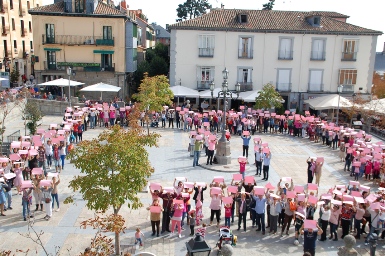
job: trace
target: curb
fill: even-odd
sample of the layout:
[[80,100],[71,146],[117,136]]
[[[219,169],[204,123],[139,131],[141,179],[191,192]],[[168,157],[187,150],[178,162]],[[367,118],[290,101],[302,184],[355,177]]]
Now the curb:
[[239,173],[239,170],[235,171],[218,170],[216,169],[210,168],[200,164],[199,167],[200,167],[207,170],[212,171],[226,173]]

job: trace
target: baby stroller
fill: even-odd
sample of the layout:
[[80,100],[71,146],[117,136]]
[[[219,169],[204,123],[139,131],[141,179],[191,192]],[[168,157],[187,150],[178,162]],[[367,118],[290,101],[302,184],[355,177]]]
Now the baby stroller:
[[220,254],[221,250],[223,244],[230,244],[231,246],[235,246],[237,242],[237,236],[233,235],[232,231],[226,226],[224,226],[219,229],[219,239],[216,245],[219,249],[218,251],[218,255]]

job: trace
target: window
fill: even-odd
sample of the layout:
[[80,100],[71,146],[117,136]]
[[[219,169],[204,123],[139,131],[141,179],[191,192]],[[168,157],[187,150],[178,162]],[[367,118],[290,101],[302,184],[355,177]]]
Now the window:
[[312,41],[312,47],[311,56],[311,60],[325,60],[325,53],[326,39],[324,39],[314,38]]
[[33,47],[33,41],[30,41],[30,48],[32,51]]
[[354,85],[356,84],[357,74],[357,70],[355,69],[341,69],[339,75],[339,84],[342,85]]
[[238,77],[237,82],[240,83],[240,87],[241,91],[251,91],[252,89],[252,68],[250,67],[239,67],[238,70]]
[[26,41],[22,40],[22,49],[23,55],[24,55],[26,51],[25,48],[25,42]]
[[84,0],[75,0],[75,13],[83,13],[84,11]]
[[111,40],[112,38],[112,27],[110,26],[103,26],[103,39],[107,39]]
[[32,24],[30,20],[29,23],[29,32],[32,32]]
[[7,40],[3,40],[4,51],[4,55],[5,57],[9,57],[8,49],[6,48],[8,48],[7,44]]
[[106,71],[113,71],[112,62],[112,54],[101,54],[101,68],[102,68]]
[[319,92],[323,91],[323,70],[322,70],[313,69],[309,70],[309,78],[308,91],[311,92]]
[[30,1],[27,1],[27,8],[29,11],[30,7]]
[[280,38],[279,51],[278,55],[278,59],[285,60],[292,60],[293,58],[293,50],[292,52],[293,46],[293,38]]
[[238,58],[253,58],[252,49],[253,44],[252,43],[252,37],[240,37],[239,40],[239,49]]
[[20,20],[21,30],[21,35],[24,36],[25,36],[24,25],[24,21],[22,20]]
[[197,73],[198,71],[197,78],[198,82],[197,87],[199,89],[209,89],[210,85],[210,84],[214,79],[214,67],[198,67]]
[[55,31],[54,24],[46,24],[46,43],[55,43]]
[[239,19],[240,19],[240,23],[247,23],[247,15],[245,14],[240,14]]
[[56,70],[56,52],[54,51],[47,51],[47,66],[48,70]]
[[214,35],[199,35],[199,40],[198,44],[199,50],[199,57],[213,57],[214,53],[215,42],[215,38]]
[[15,21],[13,17],[12,20],[12,30],[15,30]]
[[156,35],[159,35],[160,34],[160,30],[158,29],[156,29]]
[[291,91],[291,69],[277,69],[277,83],[276,87],[278,91]]
[[17,40],[14,40],[14,49],[17,49]]
[[4,12],[5,11],[4,8],[3,0],[0,0],[0,12]]
[[133,37],[137,37],[138,33],[138,28],[136,24],[133,24]]
[[316,25],[320,25],[320,17],[314,17],[313,20],[313,24]]
[[354,39],[344,39],[343,44],[342,61],[356,61],[356,57],[358,49],[358,40]]
[[9,0],[10,4],[10,9],[13,9],[13,0]]

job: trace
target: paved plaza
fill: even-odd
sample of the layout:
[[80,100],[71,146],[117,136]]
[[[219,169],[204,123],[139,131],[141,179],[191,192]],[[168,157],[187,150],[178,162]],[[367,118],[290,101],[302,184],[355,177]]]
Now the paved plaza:
[[[193,161],[186,148],[189,142],[188,134],[176,129],[159,129],[154,130],[162,135],[159,141],[159,148],[149,148],[150,160],[156,171],[148,180],[159,182],[164,186],[171,186],[175,177],[185,176],[189,181],[205,182],[210,183],[214,176],[225,176],[225,182],[229,185],[233,173],[238,173],[237,157],[242,154],[242,140],[237,136],[231,137],[232,164],[226,168],[214,165],[206,167],[206,158],[202,157],[200,161],[201,166],[193,167]],[[346,184],[350,178],[348,174],[343,172],[343,165],[336,155],[337,151],[332,150],[319,144],[315,144],[307,139],[295,138],[284,135],[257,134],[264,142],[268,142],[272,153],[272,158],[269,181],[275,186],[281,177],[288,176],[293,177],[295,184],[307,184],[306,159],[310,156],[325,156],[325,163],[321,180],[320,193],[324,192],[335,184]],[[85,229],[80,229],[80,222],[93,217],[94,212],[87,209],[81,197],[78,193],[74,204],[68,205],[61,203],[59,212],[54,212],[50,221],[43,220],[46,211],[36,211],[34,220],[36,232],[43,231],[42,240],[48,252],[54,254],[56,250],[62,255],[76,255],[84,250],[90,243],[95,233],[91,228]],[[172,237],[167,234],[155,238],[151,236],[150,213],[145,209],[151,202],[151,195],[143,190],[139,195],[144,205],[140,210],[129,210],[125,205],[120,212],[126,220],[127,231],[121,235],[121,246],[132,252],[152,252],[159,256],[186,255],[186,248],[185,244],[189,239],[189,228],[182,232],[182,238]],[[269,235],[262,235],[251,227],[251,220],[247,224],[247,231],[237,231],[237,217],[231,228],[238,237],[238,243],[234,249],[235,255],[242,255],[253,253],[250,255],[302,255],[303,247],[293,245],[295,228],[291,227],[289,236]],[[29,239],[19,235],[27,233],[27,224],[22,217],[21,196],[13,195],[13,210],[4,213],[8,216],[0,218],[0,250],[31,249],[30,255],[45,255],[41,249]],[[78,170],[70,163],[66,162],[59,187],[59,200],[63,200],[72,193],[67,185],[74,175],[80,174]],[[344,245],[341,239],[337,242],[330,241],[322,242],[317,241],[317,255],[337,255],[338,247]],[[206,240],[213,249],[218,239],[218,231],[216,227],[207,227]],[[134,240],[134,232],[136,227],[140,227],[145,235],[143,247],[137,249],[133,246]],[[47,128],[50,123],[61,123],[62,119],[58,116],[46,116],[43,120],[42,128]],[[90,139],[96,137],[103,129],[98,127],[94,130],[89,130],[83,134],[83,139]],[[368,255],[369,246],[363,246],[363,238],[357,242],[357,249],[360,255]],[[255,167],[251,165],[254,161],[252,157],[253,153],[251,148],[246,175],[255,175]],[[204,222],[208,223],[209,214],[209,200],[204,200]],[[380,240],[376,255],[385,255],[385,242]],[[16,119],[6,126],[15,129],[22,128],[22,123]],[[255,176],[258,185],[265,185],[266,182]],[[210,197],[207,190],[204,195],[206,199]],[[371,185],[371,183],[361,180],[362,184]],[[212,252],[216,255],[216,249]]]

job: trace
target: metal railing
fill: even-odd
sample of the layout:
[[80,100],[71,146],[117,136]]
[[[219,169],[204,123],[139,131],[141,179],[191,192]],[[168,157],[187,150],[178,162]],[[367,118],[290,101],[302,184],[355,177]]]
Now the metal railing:
[[197,49],[199,50],[199,57],[213,57],[214,55],[214,48],[201,48]]
[[354,92],[354,85],[343,85],[342,93],[343,92]]
[[293,51],[278,51],[278,59],[281,60],[293,60]]
[[245,91],[252,91],[253,89],[253,83],[251,82],[243,83],[245,82],[239,82],[240,86],[240,91],[244,92]]
[[308,83],[308,91],[311,92],[323,92],[324,90],[324,84],[314,84]]
[[342,55],[341,60],[344,61],[356,61],[357,57],[357,52],[342,52]]
[[326,57],[326,53],[323,51],[311,51],[311,55],[310,60],[319,60],[323,61],[326,59],[325,55]]
[[20,130],[18,130],[16,131],[11,134],[7,136],[7,142],[19,141],[18,140],[18,139],[21,135]]
[[[54,64],[49,65],[48,61],[44,61],[43,64],[44,62],[44,69],[47,70],[60,70],[62,69],[59,65],[59,68],[56,63]],[[64,66],[63,69],[64,71]]]
[[210,85],[211,81],[197,81],[197,89],[200,90],[204,89],[205,90],[210,89]]
[[253,58],[253,50],[247,51],[244,50],[246,49],[239,49],[238,52],[238,58],[251,59]]
[[292,88],[292,83],[276,83],[276,87],[279,92],[290,92]]
[[49,37],[48,37],[44,34],[42,34],[42,44],[51,44],[72,45],[99,45],[110,46],[114,46],[114,38],[110,39],[105,39],[102,37],[82,35],[57,35]]

